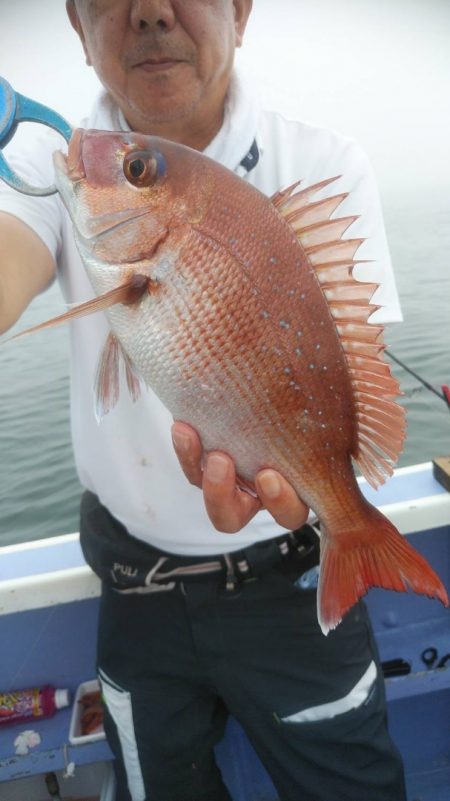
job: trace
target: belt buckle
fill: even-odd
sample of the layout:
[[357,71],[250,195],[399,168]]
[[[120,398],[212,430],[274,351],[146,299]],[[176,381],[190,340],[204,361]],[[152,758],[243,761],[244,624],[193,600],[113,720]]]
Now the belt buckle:
[[250,573],[250,567],[245,557],[238,558],[232,553],[225,553],[222,557],[224,566],[225,576],[225,586],[223,591],[226,596],[235,596],[241,593],[241,583],[246,580],[245,575],[246,574]]

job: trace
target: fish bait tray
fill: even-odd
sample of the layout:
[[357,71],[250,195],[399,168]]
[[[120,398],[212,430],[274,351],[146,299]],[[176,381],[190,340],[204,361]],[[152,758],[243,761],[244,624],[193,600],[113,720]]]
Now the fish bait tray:
[[83,712],[82,700],[85,695],[92,692],[100,692],[100,686],[98,680],[94,679],[80,684],[77,690],[74,701],[72,710],[72,714],[69,731],[69,741],[71,745],[81,745],[105,739],[106,735],[102,726],[90,734],[82,734],[82,724],[81,720]]

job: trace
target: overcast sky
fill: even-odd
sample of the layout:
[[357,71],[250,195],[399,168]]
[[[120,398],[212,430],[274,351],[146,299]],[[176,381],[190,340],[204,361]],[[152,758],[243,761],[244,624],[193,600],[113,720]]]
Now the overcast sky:
[[[450,179],[450,0],[254,0],[254,9],[244,45],[239,57],[257,78],[265,103],[287,114],[336,128],[357,138],[367,150],[376,169],[382,190],[389,191],[394,187],[449,186]],[[71,121],[77,121],[89,106],[97,86],[92,70],[86,67],[78,41],[66,20],[64,0],[0,0],[0,73],[18,90],[51,105]]]

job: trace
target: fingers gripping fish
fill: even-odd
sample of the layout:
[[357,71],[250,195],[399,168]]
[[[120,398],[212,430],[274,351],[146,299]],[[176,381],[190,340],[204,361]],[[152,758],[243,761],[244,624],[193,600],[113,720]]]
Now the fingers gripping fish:
[[400,390],[383,358],[382,327],[367,322],[375,307],[369,302],[378,285],[356,281],[352,276],[361,239],[341,238],[356,217],[331,218],[346,194],[317,199],[315,195],[335,178],[304,189],[297,183],[269,199],[221,166],[189,148],[142,134],[76,131],[71,141],[67,158],[56,153],[57,185],[73,221],[77,243],[97,298],[62,316],[67,318],[106,308],[111,329],[97,374],[96,401],[99,416],[113,408],[119,394],[119,363],[123,360],[131,396],[138,397],[140,378],[152,388],[177,420],[188,422],[198,431],[206,450],[219,449],[231,454],[242,482],[252,486],[256,472],[269,467],[280,471],[321,520],[321,568],[318,593],[318,616],[324,633],[335,627],[349,608],[372,586],[422,593],[448,604],[447,593],[433,570],[359,490],[351,463],[354,459],[371,485],[377,488],[392,472],[404,440],[404,410],[393,400]]

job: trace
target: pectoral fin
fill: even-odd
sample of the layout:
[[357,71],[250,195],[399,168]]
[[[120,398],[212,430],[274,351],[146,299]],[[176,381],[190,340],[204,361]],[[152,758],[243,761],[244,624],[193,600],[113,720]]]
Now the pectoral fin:
[[63,314],[24,330],[7,339],[3,340],[2,344],[31,333],[35,333],[46,328],[51,328],[71,320],[80,318],[99,311],[102,311],[118,303],[127,304],[137,302],[148,289],[149,280],[146,276],[138,275],[134,275],[129,281],[101,295],[75,306]]

